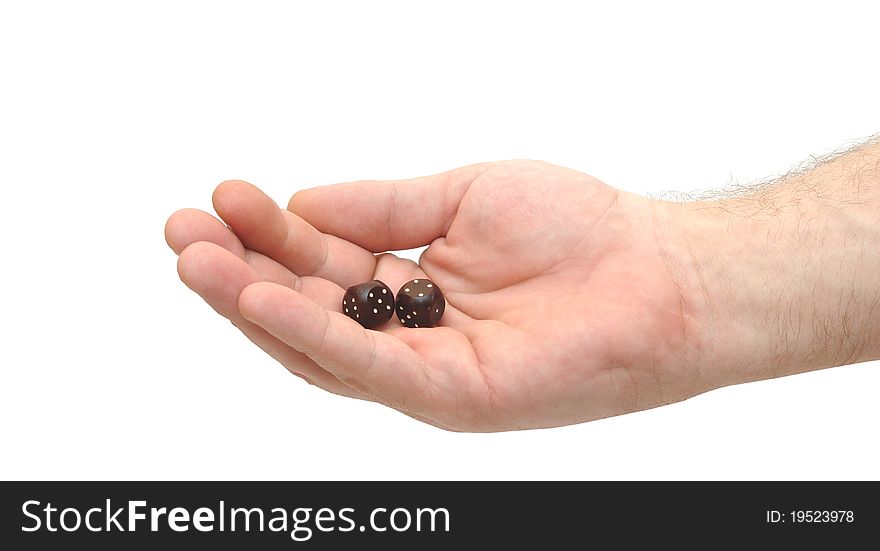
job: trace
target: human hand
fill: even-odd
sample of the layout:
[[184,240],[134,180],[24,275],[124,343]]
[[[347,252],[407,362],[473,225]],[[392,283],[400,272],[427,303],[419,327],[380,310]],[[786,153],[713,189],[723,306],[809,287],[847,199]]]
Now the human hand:
[[[687,351],[679,291],[658,253],[651,209],[645,199],[618,191],[582,173],[539,162],[514,161],[466,167],[444,174],[403,182],[363,182],[322,187],[296,193],[285,212],[249,183],[225,182],[214,192],[214,208],[231,229],[205,213],[188,209],[174,214],[167,224],[167,241],[180,256],[179,271],[183,281],[291,371],[334,393],[378,400],[415,417],[448,429],[497,430],[567,424],[621,413],[683,398],[697,390],[693,376],[681,373]],[[449,307],[438,328],[404,329],[394,318],[378,331],[367,331],[339,312],[345,286],[378,278],[395,290],[408,279],[430,277],[445,293]],[[428,244],[418,264],[378,251],[406,249]]]
[[[723,238],[718,216],[704,209],[650,200],[614,189],[589,176],[542,162],[512,161],[469,166],[443,174],[399,182],[360,182],[315,188],[296,193],[284,211],[258,190],[243,182],[222,183],[214,193],[214,208],[229,227],[202,211],[180,210],[169,219],[165,237],[179,256],[179,272],[183,281],[284,366],[317,386],[342,395],[379,401],[418,419],[451,430],[492,431],[570,424],[670,403],[716,387],[760,377],[724,369],[736,363],[736,352],[717,346],[718,321],[706,298],[707,288],[693,283],[702,277],[699,247]],[[440,286],[447,298],[447,311],[439,327],[410,329],[393,319],[376,331],[366,331],[339,311],[346,286],[378,278],[395,290],[407,280],[428,277]],[[429,244],[418,264],[381,252],[412,248]]]

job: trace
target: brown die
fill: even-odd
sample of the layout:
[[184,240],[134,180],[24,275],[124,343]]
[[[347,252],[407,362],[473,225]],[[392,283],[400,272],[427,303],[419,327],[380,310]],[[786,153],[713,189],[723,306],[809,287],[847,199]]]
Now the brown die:
[[409,281],[401,287],[396,296],[396,312],[399,319],[405,326],[417,328],[422,327],[433,327],[437,325],[442,317],[445,310],[445,299],[440,288],[429,279],[420,278]]
[[394,311],[395,301],[390,289],[382,281],[373,280],[349,287],[344,295],[342,307],[344,314],[356,321],[366,328],[374,328],[386,322],[391,318]]

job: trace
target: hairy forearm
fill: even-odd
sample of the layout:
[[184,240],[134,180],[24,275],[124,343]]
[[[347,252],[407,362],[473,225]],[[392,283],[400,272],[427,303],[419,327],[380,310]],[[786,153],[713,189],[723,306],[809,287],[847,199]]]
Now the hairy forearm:
[[690,324],[690,362],[696,362],[708,387],[801,372],[880,358],[880,144],[872,143],[746,193],[715,201],[699,201],[676,205],[666,211],[687,224],[670,224],[668,232],[681,232],[678,249],[664,251],[682,292],[683,312]]

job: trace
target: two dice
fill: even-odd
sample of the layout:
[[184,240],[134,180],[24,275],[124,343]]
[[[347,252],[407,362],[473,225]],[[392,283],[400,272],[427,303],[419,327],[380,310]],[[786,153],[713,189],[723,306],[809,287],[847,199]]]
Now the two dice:
[[343,298],[343,313],[356,321],[366,328],[374,328],[386,322],[396,313],[400,321],[404,326],[416,328],[437,326],[445,310],[445,300],[442,292],[431,280],[419,278],[410,281],[402,285],[395,298],[385,283],[378,280],[368,281],[348,288]]

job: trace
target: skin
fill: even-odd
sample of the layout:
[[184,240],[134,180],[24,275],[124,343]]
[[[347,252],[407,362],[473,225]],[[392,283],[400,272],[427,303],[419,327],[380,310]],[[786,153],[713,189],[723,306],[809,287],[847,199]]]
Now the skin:
[[[668,404],[725,385],[878,358],[880,326],[880,264],[878,148],[870,145],[750,195],[721,201],[663,202],[619,191],[586,174],[538,161],[510,161],[469,166],[441,174],[403,181],[362,181],[298,191],[284,210],[250,183],[224,181],[212,195],[218,217],[190,208],[173,213],[166,226],[166,241],[179,256],[178,269],[182,281],[286,368],[312,384],[336,394],[381,402],[417,419],[448,430],[495,431],[566,425]],[[366,330],[340,312],[345,287],[378,278],[394,290],[413,278],[430,278],[445,292],[447,311],[438,328],[403,329],[395,318],[377,330]],[[429,245],[417,264],[384,252]]]

